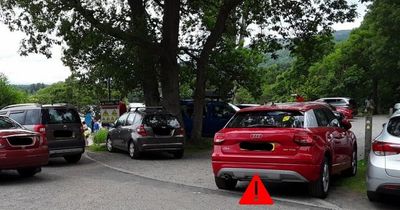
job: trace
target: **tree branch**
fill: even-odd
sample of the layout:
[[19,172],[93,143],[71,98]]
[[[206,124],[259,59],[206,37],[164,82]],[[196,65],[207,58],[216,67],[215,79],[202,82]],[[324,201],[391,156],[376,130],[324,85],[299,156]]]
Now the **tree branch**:
[[87,9],[83,7],[80,0],[60,0],[64,5],[68,6],[73,9],[77,12],[93,26],[111,36],[124,41],[135,45],[149,48],[156,52],[160,51],[159,50],[159,46],[153,43],[143,39],[131,32],[125,31],[117,27],[113,27],[112,23],[105,21],[101,21],[95,18],[94,11]]

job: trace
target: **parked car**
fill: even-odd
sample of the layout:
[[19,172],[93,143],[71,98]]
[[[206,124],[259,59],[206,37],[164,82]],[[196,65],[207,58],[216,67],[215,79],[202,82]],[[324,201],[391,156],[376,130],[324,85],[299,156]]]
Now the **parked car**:
[[[207,101],[205,106],[203,110],[203,123],[202,136],[211,137],[219,130],[223,128],[233,115],[240,109],[232,104],[220,101]],[[181,103],[182,114],[186,132],[186,136],[190,136],[193,126],[193,122],[194,100],[182,100]]]
[[394,113],[399,110],[400,110],[400,103],[396,103],[393,108],[393,113]]
[[336,111],[341,112],[347,119],[351,119],[356,115],[358,114],[358,108],[356,103],[355,100],[347,97],[332,97],[328,98],[323,98],[316,100],[319,102],[324,102],[336,107]]
[[136,110],[125,113],[118,119],[110,130],[106,142],[107,150],[112,153],[116,149],[122,150],[128,152],[131,158],[138,158],[142,152],[151,151],[166,151],[172,153],[175,158],[182,158],[184,153],[184,128],[179,124],[178,118],[161,108],[145,107],[147,108],[137,108]]
[[310,194],[316,197],[323,198],[327,197],[332,174],[343,174],[355,176],[357,168],[357,144],[355,134],[350,130],[351,126],[348,120],[339,121],[328,107],[320,103],[305,102],[307,103],[293,103],[247,108],[240,110],[236,114],[222,130],[215,134],[214,141],[214,149],[212,155],[212,165],[217,187],[221,189],[231,189],[235,188],[237,181],[250,180],[254,174],[258,174],[262,180],[286,182],[301,182],[308,183]]
[[391,194],[400,195],[400,114],[399,112],[391,116],[388,123],[384,123],[382,132],[373,140],[370,154],[369,154],[367,174],[367,195],[370,201],[379,201],[384,194]]
[[11,118],[28,129],[32,131],[40,133],[42,138],[46,140],[48,143],[50,157],[64,157],[65,160],[70,163],[75,163],[80,160],[85,148],[85,139],[83,135],[83,127],[78,113],[75,108],[69,105],[63,104],[42,105],[38,104],[17,104],[8,106],[0,110],[0,115],[5,115]]
[[236,106],[240,109],[251,107],[260,106],[260,104],[235,104],[235,106]]
[[0,116],[0,170],[17,170],[20,175],[24,177],[30,177],[41,171],[42,166],[48,163],[49,154],[47,142],[37,133],[27,130],[16,122],[5,116]]

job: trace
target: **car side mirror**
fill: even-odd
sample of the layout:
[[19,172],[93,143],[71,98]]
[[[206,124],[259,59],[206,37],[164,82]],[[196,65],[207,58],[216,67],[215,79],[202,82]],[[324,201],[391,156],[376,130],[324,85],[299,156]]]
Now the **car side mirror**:
[[344,119],[343,121],[342,119],[342,124],[343,128],[347,130],[351,129],[352,125],[351,124],[348,120]]

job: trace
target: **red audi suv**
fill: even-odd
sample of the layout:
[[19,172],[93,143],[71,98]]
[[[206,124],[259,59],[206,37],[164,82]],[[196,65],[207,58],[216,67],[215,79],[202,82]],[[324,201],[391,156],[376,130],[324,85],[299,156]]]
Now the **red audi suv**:
[[214,149],[212,155],[212,165],[217,187],[221,189],[234,189],[238,181],[249,180],[256,174],[266,181],[289,182],[301,182],[308,183],[310,195],[324,199],[328,193],[332,174],[345,174],[349,176],[355,176],[357,169],[357,144],[355,134],[350,130],[351,124],[346,120],[339,122],[328,106],[318,103],[307,102],[303,103],[280,104],[271,106],[262,106],[243,109],[237,112],[222,130],[215,134],[214,141]]
[[20,175],[24,177],[32,176],[41,171],[41,166],[48,164],[49,153],[47,143],[39,134],[25,129],[19,124],[5,116],[0,116],[0,170],[17,170]]

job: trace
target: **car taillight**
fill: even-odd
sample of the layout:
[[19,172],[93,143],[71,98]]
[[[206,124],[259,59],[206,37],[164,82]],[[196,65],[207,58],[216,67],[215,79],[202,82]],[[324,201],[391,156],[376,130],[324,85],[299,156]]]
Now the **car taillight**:
[[214,137],[214,145],[221,145],[225,140],[224,133],[216,133]]
[[175,135],[184,136],[185,133],[184,128],[180,127],[181,128],[177,128],[175,131]]
[[372,144],[372,150],[376,156],[387,156],[400,154],[400,144],[391,143],[375,140]]
[[137,133],[142,136],[147,136],[147,133],[145,129],[144,125],[140,125],[140,126],[136,128]]
[[312,137],[306,133],[299,133],[294,136],[294,140],[293,141],[299,145],[302,146],[310,146],[314,144],[314,141]]
[[41,124],[37,125],[34,126],[34,131],[40,133],[41,136],[41,140],[43,143],[46,139],[46,129],[45,125]]
[[2,138],[0,138],[0,149],[5,148],[7,146],[6,139]]

